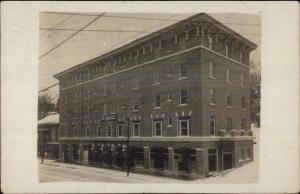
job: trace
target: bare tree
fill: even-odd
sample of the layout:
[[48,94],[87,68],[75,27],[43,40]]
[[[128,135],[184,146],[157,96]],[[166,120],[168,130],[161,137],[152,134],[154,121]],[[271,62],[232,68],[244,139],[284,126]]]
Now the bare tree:
[[54,100],[51,97],[51,96],[46,93],[46,94],[39,95],[38,98],[38,119],[42,119],[42,118],[46,117],[49,112],[54,111],[56,110],[55,103],[51,102]]

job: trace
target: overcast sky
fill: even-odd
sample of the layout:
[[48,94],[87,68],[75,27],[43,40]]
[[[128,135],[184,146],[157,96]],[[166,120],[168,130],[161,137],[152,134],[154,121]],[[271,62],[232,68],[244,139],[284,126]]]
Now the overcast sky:
[[[182,20],[195,14],[174,14],[176,13],[164,14],[136,13],[105,13],[105,17],[101,17],[85,29],[92,30],[105,30],[103,31],[82,31],[56,49],[46,55],[39,60],[39,90],[47,87],[50,85],[58,82],[53,75],[71,67],[86,61],[119,47],[136,39],[145,36],[150,32],[158,30],[174,23],[178,20]],[[257,49],[251,53],[251,60],[258,64],[260,63],[261,21],[259,15],[237,14],[214,14],[208,14],[230,28],[258,45]],[[47,13],[40,13],[40,28],[79,29],[83,27],[96,18],[97,16],[70,15]],[[77,31],[47,30],[40,30],[40,51],[39,56],[41,56],[59,44]],[[56,100],[58,96],[58,87],[53,87],[48,91]],[[176,21],[150,20],[127,18],[125,17],[147,18],[168,19]],[[110,31],[134,31],[136,32],[112,32]],[[102,13],[85,13],[97,15]],[[106,17],[108,16],[119,16],[117,17]],[[143,31],[148,33],[141,33]]]

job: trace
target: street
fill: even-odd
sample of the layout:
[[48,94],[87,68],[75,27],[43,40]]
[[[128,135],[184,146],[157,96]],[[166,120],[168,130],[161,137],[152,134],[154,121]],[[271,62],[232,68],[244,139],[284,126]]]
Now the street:
[[45,159],[43,164],[41,164],[39,159],[39,174],[40,182],[49,182],[72,181],[95,182],[102,182],[125,183],[168,183],[172,182],[176,183],[178,182],[185,183],[183,182],[194,183],[240,183],[253,182],[257,181],[258,175],[258,151],[259,141],[258,130],[254,130],[254,136],[256,137],[254,147],[254,161],[247,164],[239,168],[234,169],[224,172],[220,173],[218,176],[205,178],[206,179],[200,179],[189,181],[171,178],[149,175],[133,173],[130,173],[129,177],[127,177],[126,171],[119,171],[107,169],[85,166],[70,164],[63,163]]

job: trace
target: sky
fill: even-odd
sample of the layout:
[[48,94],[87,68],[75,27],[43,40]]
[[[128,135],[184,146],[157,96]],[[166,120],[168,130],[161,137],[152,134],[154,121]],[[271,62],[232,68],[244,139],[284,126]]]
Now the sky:
[[[40,13],[39,60],[39,90],[43,89],[58,82],[53,75],[69,68],[124,45],[136,39],[147,35],[151,32],[158,30],[191,16],[197,13],[186,14],[166,13],[159,14],[155,13],[106,13],[101,17],[86,28],[84,30],[105,30],[103,31],[81,31],[63,44],[55,49],[54,48],[77,31],[59,30],[44,30],[47,29],[74,29],[79,30],[94,20],[100,13],[79,13],[85,15],[73,15],[49,13]],[[240,14],[230,13],[214,13],[209,15],[221,22],[225,25],[248,39],[258,45],[257,49],[251,52],[250,59],[259,65],[260,64],[261,42],[261,20],[259,15]],[[54,103],[58,98],[58,86],[45,91],[52,96]],[[114,31],[132,31],[130,32],[112,32]],[[139,19],[141,18],[151,18],[151,20]],[[160,20],[162,19],[172,20],[173,21]]]

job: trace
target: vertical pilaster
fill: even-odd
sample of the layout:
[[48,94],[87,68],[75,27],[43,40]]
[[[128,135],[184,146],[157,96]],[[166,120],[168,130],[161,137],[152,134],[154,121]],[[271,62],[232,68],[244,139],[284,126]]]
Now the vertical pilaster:
[[68,161],[71,162],[73,161],[73,156],[71,144],[68,144],[68,154],[67,158],[68,156]]
[[64,159],[64,154],[63,145],[61,144],[59,144],[59,161],[62,161],[63,163]]
[[144,148],[144,167],[145,169],[149,169],[150,167],[150,147],[146,146]]
[[174,167],[174,149],[171,147],[169,147],[168,150],[168,171],[172,171],[171,172],[175,170]]
[[197,166],[196,164],[197,168],[196,168],[197,170],[197,174],[202,178],[206,177],[207,176],[209,171],[208,164],[208,151],[209,150],[205,149],[196,148],[196,160]]

